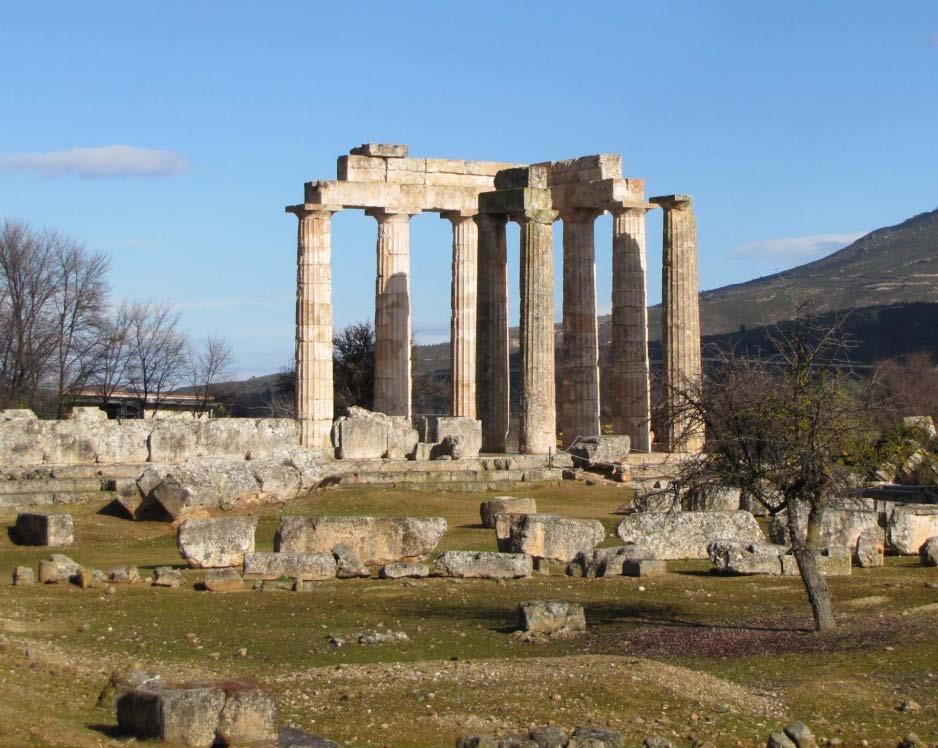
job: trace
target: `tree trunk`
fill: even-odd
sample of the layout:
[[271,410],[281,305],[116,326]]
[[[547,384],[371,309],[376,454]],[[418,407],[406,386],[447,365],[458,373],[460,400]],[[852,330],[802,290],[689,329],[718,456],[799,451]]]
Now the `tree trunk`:
[[819,571],[816,551],[804,548],[793,550],[811,606],[816,629],[820,634],[837,628],[833,614],[829,589],[825,578]]

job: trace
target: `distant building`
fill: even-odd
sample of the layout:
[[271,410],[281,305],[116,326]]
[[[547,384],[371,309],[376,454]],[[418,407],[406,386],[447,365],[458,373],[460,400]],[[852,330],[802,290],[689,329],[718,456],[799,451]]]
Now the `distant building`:
[[209,419],[217,405],[211,395],[206,397],[190,393],[174,392],[148,396],[144,404],[135,393],[125,390],[116,390],[106,395],[98,388],[83,388],[73,398],[73,406],[98,407],[105,411],[110,419],[150,418],[159,419]]

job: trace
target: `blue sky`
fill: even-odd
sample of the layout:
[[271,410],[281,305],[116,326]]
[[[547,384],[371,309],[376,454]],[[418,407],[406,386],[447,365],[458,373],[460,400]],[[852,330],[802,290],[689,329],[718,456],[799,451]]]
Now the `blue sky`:
[[[701,288],[711,288],[787,268],[844,245],[859,234],[938,206],[938,4],[932,2],[668,2],[416,3],[31,2],[7,4],[0,27],[0,216],[57,228],[112,256],[114,299],[156,298],[179,304],[185,327],[196,337],[218,330],[233,342],[241,375],[275,371],[292,360],[296,222],[282,207],[301,200],[303,181],[335,177],[335,157],[366,141],[409,143],[412,155],[529,162],[602,152],[622,152],[625,175],[645,177],[648,195],[691,192],[698,210]],[[418,342],[438,342],[448,331],[450,228],[428,213],[411,221],[414,328]],[[336,326],[373,317],[375,221],[351,210],[333,221]],[[609,309],[610,218],[596,221],[599,306]],[[660,298],[660,219],[653,213],[649,222],[649,295]],[[511,259],[515,289],[517,251]]]

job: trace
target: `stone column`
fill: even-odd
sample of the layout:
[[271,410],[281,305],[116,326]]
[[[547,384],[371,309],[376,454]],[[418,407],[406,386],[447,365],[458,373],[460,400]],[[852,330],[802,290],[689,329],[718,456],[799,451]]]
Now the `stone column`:
[[476,327],[478,244],[478,229],[474,213],[448,212],[441,216],[451,221],[453,229],[451,299],[451,390],[452,396],[451,415],[476,418]]
[[545,454],[556,450],[556,422],[553,297],[553,243],[552,224],[557,216],[557,211],[532,209],[512,214],[511,218],[521,225],[521,244],[520,280],[521,296],[520,347],[522,367],[521,395],[520,452],[530,454]]
[[300,440],[303,447],[331,449],[331,430],[333,419],[333,372],[332,367],[333,329],[331,258],[331,215],[340,208],[329,206],[308,206],[292,210],[298,219],[295,364],[296,368],[296,413],[300,428]]
[[600,212],[596,210],[572,210],[561,214],[563,225],[563,340],[561,360],[561,425],[563,446],[567,447],[579,436],[594,436],[600,434],[600,402],[598,356],[598,331],[596,311],[594,229],[594,221]]
[[373,209],[366,212],[378,222],[377,253],[377,271],[375,305],[375,411],[394,416],[411,416],[411,311],[409,291],[409,223],[411,212]]
[[478,257],[476,378],[477,417],[482,421],[482,451],[498,453],[505,452],[510,410],[509,355],[506,228],[507,216],[481,213],[478,217]]
[[668,421],[667,444],[669,450],[679,452],[698,452],[702,449],[704,433],[692,427],[686,416],[682,414],[683,406],[680,393],[699,386],[701,378],[701,352],[697,268],[696,226],[691,197],[686,195],[671,195],[651,199],[664,211],[662,297],[662,350],[664,362],[664,384]]
[[610,389],[614,433],[630,436],[632,450],[649,453],[651,447],[650,422],[650,371],[648,349],[646,270],[646,210],[641,208],[613,208],[612,292],[612,385]]

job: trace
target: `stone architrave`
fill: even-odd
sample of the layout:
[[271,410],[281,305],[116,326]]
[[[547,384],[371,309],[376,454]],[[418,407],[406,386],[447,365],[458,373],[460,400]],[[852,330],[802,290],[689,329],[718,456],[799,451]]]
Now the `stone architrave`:
[[510,215],[520,224],[521,244],[520,280],[521,292],[520,336],[521,367],[520,452],[528,454],[548,454],[556,449],[556,426],[553,285],[553,239],[552,226],[558,211],[542,209],[527,209]]
[[375,209],[367,211],[378,223],[377,248],[377,272],[375,302],[375,387],[374,410],[392,416],[411,417],[411,329],[409,229],[409,220],[413,212]]
[[498,453],[506,451],[510,404],[509,367],[509,342],[507,304],[507,254],[506,231],[507,217],[503,215],[486,214],[478,216],[478,265],[476,375],[477,418],[482,421],[482,451]]
[[648,337],[646,275],[646,210],[641,208],[617,208],[612,210],[613,218],[612,274],[612,385],[610,389],[614,434],[629,435],[632,450],[642,452],[651,452],[650,417],[650,370],[648,350]]
[[594,436],[600,434],[600,407],[598,326],[596,314],[594,222],[600,211],[587,209],[562,212],[563,232],[563,340],[561,360],[561,423],[563,447],[567,449],[579,436]]
[[694,453],[702,450],[704,434],[686,415],[680,393],[698,386],[701,376],[701,352],[697,268],[697,251],[696,226],[691,196],[686,195],[670,195],[650,199],[663,209],[662,337],[665,394],[668,416],[667,446],[669,451]]
[[478,228],[474,213],[460,212],[444,213],[442,217],[451,221],[453,230],[451,298],[451,390],[452,394],[451,415],[476,418],[476,347],[477,323],[476,319],[478,275]]
[[305,206],[293,210],[298,219],[295,364],[296,368],[296,403],[301,445],[313,448],[329,448],[333,413],[333,365],[332,361],[333,335],[331,250],[331,215],[340,209],[336,206]]

